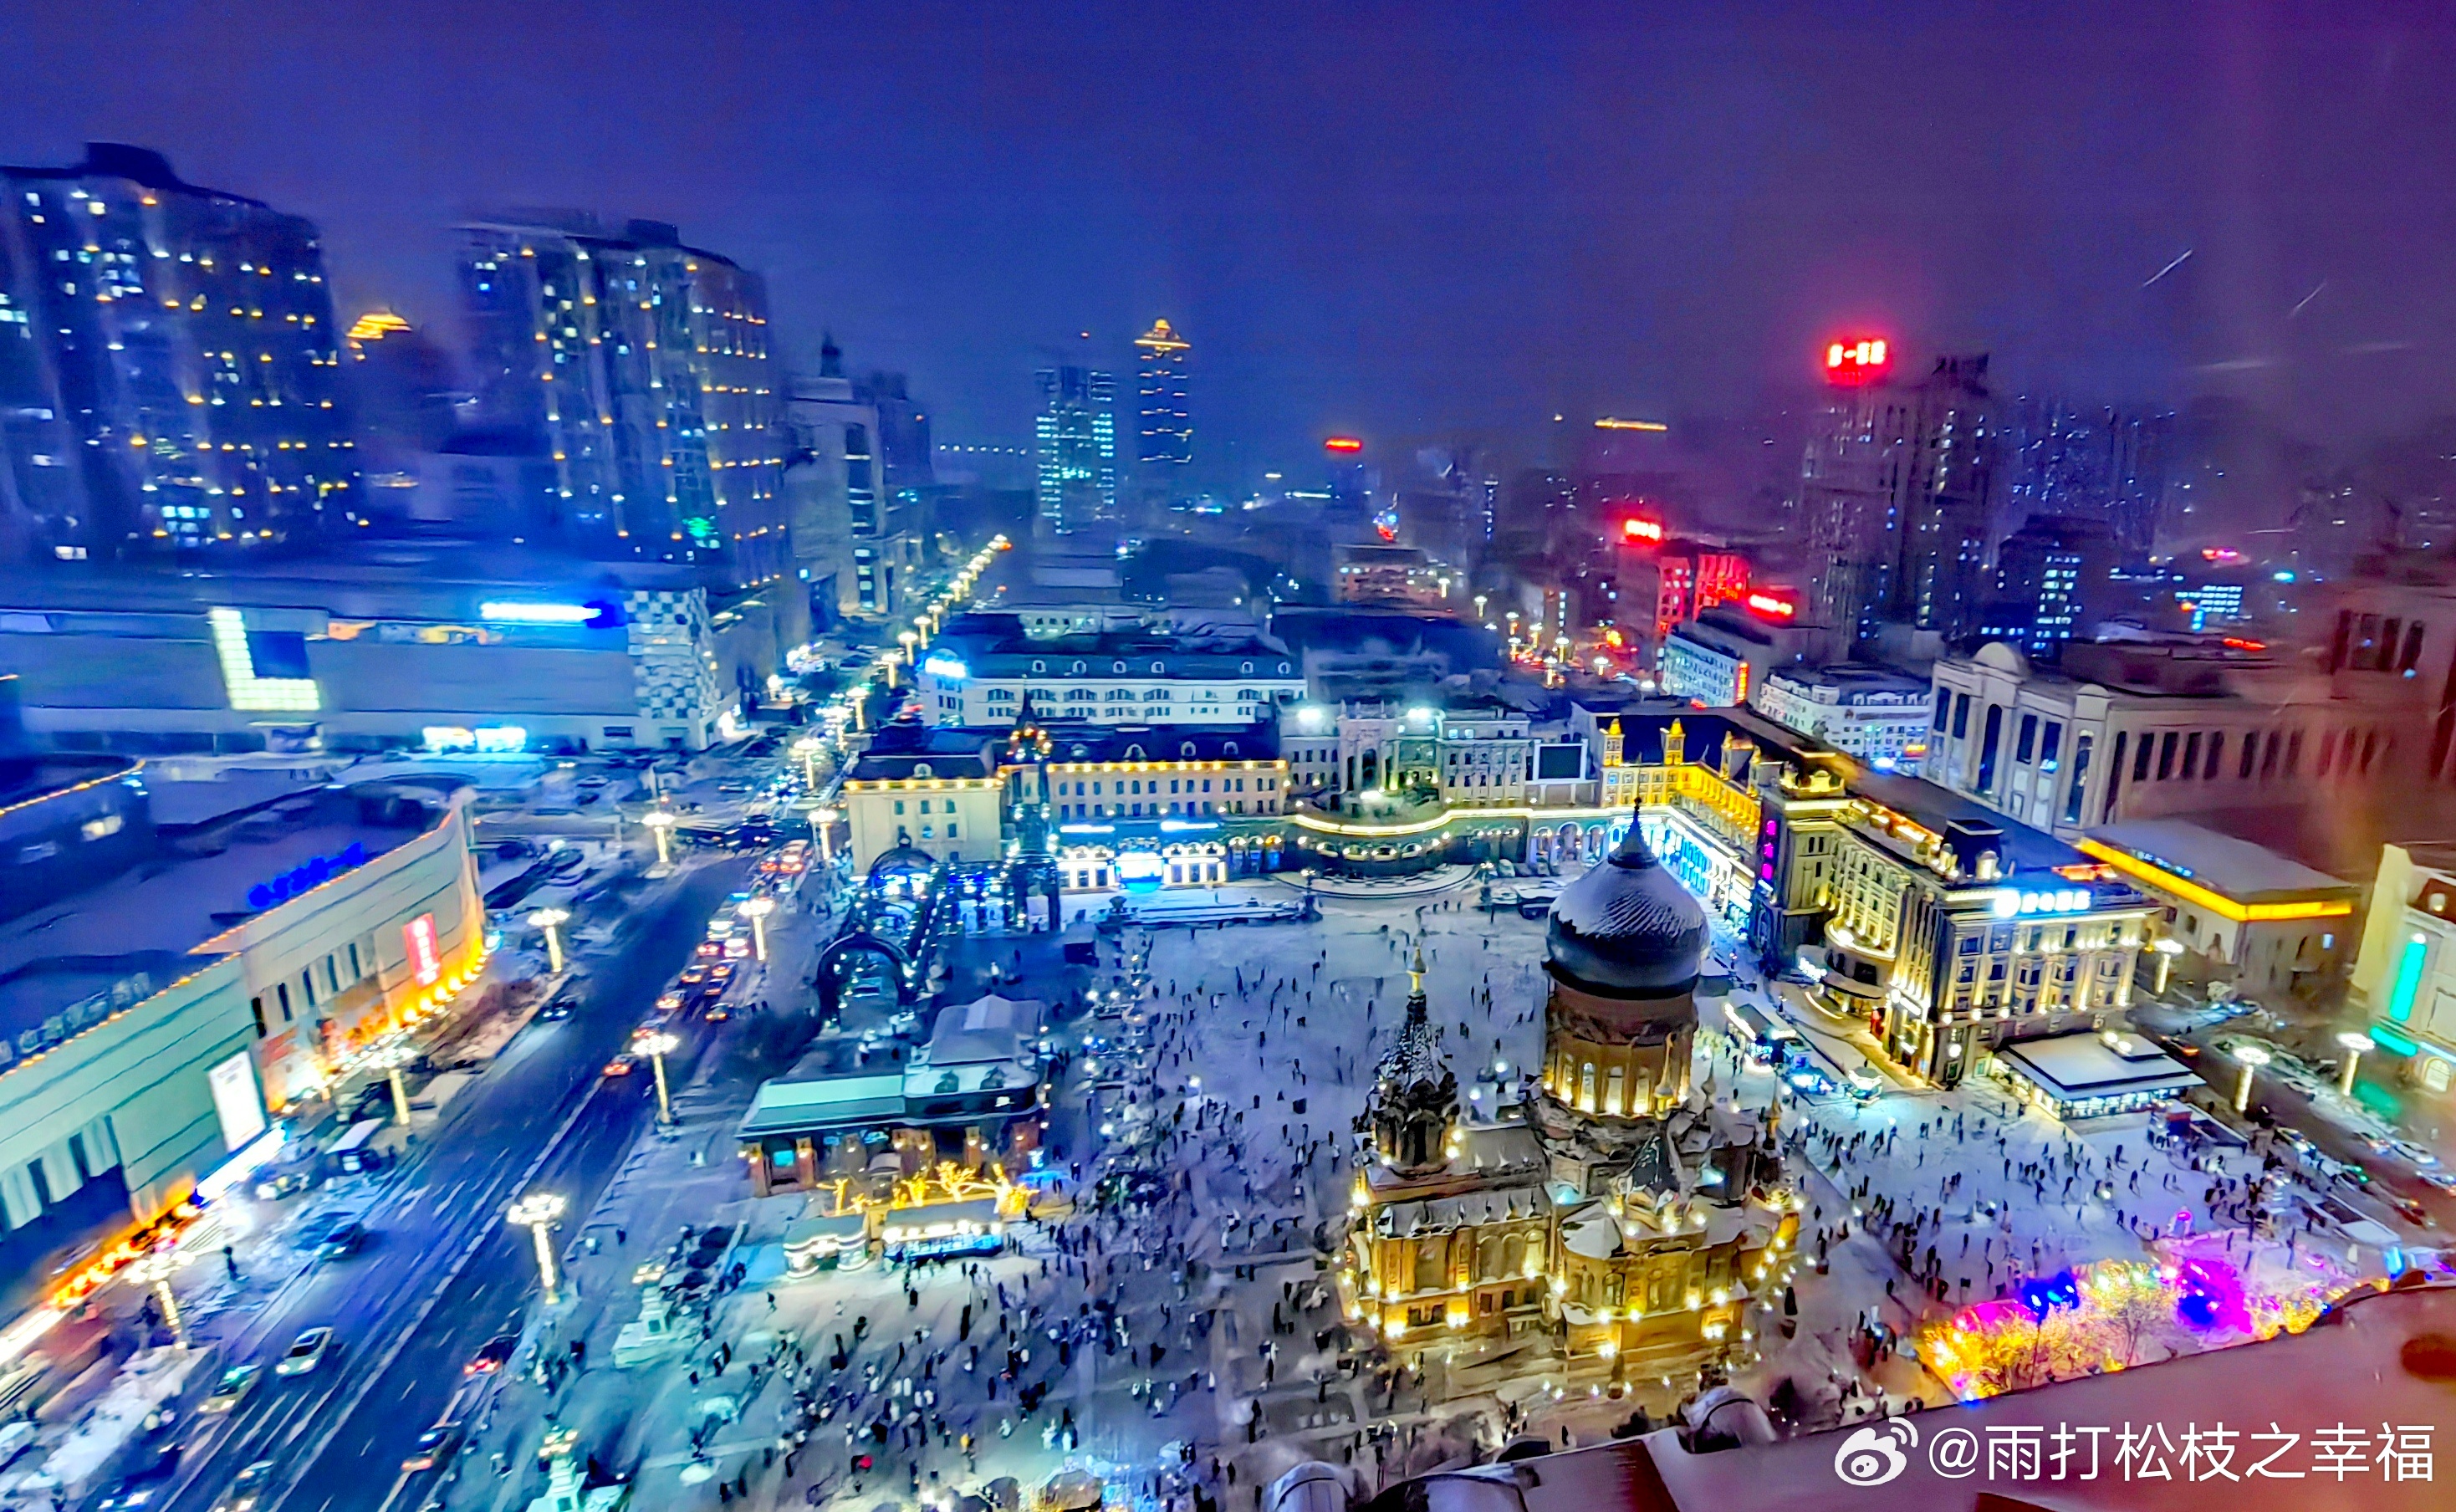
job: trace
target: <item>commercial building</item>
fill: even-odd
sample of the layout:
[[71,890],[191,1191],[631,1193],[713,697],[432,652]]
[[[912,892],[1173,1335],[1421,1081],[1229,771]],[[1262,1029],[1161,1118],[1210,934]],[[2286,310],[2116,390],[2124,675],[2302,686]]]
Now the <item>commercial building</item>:
[[1725,604],[1675,628],[1662,643],[1656,682],[1664,693],[1693,700],[1705,707],[1718,708],[1750,703],[1752,690],[1775,670],[1821,662],[1832,639],[1822,626],[1795,623],[1799,610],[1792,600],[1753,593],[1749,608]]
[[1821,667],[1774,670],[1755,682],[1748,703],[1775,723],[1814,738],[1878,769],[1916,773],[1927,749],[1930,723],[1929,682],[1883,667],[1860,664],[1839,664]]
[[600,559],[688,563],[729,587],[778,582],[792,569],[782,494],[785,447],[763,278],[718,254],[684,245],[672,225],[635,219],[616,228],[576,213],[480,220],[460,228],[458,262],[481,410],[487,424],[517,431],[553,466],[530,508],[527,537]]
[[1191,347],[1165,318],[1135,340],[1137,357],[1137,410],[1136,460],[1163,487],[1171,486],[1164,475],[1192,463],[1193,429],[1188,400],[1186,372]]
[[[2154,905],[2115,871],[2040,830],[1997,816],[1928,782],[1863,770],[1847,780],[1848,801],[1783,814],[1764,843],[1779,854],[1784,831],[1807,866],[1788,880],[1810,889],[1790,903],[1820,901],[1826,909],[1822,950],[1802,952],[1836,1010],[1863,1015],[1884,1051],[1903,1069],[1937,1085],[1955,1086],[2004,1041],[2102,1027],[2132,999],[2136,965],[2151,940]],[[1809,798],[1828,798],[1812,783],[1780,776]]]
[[1995,1072],[2023,1101],[2057,1118],[2091,1117],[2147,1109],[2204,1084],[2197,1073],[2163,1052],[2153,1042],[2130,1033],[2108,1031],[2023,1039],[1999,1047],[1995,1055]]
[[1623,520],[1615,546],[1615,624],[1653,656],[1673,628],[1722,603],[1744,602],[1750,588],[1752,568],[1746,553],[1718,543],[1668,536],[1662,521],[1633,514]]
[[1935,664],[1927,777],[2010,817],[2070,838],[2104,824],[2246,807],[2339,804],[2415,781],[2424,743],[2408,709],[2345,697],[2277,662],[2251,643],[2071,643],[2058,671],[2038,668],[2016,647],[1999,642]]
[[315,747],[347,751],[441,745],[511,748],[703,748],[718,736],[763,644],[772,652],[775,636],[756,611],[718,610],[682,567],[583,564],[507,547],[481,554],[364,555],[285,571],[20,575],[0,591],[0,673],[10,673],[27,734],[52,748],[154,752]]
[[997,766],[1005,731],[932,725],[899,720],[880,729],[849,767],[837,794],[849,825],[853,865],[864,871],[891,850],[917,851],[937,862],[988,862],[1003,853],[1004,784]]
[[2077,848],[2120,871],[2132,885],[2163,908],[2156,956],[2158,991],[2175,983],[2208,993],[2221,988],[2237,997],[2268,1004],[2291,995],[2309,999],[2334,981],[2353,952],[2361,889],[2251,843],[2181,821],[2149,819],[2098,827],[2074,841]]
[[1099,520],[1115,519],[1116,508],[1116,453],[1114,379],[1108,372],[1078,366],[1061,366],[1040,370],[1035,377],[1043,406],[1035,420],[1035,514],[1052,530],[1061,534]]
[[762,1083],[737,1131],[756,1196],[841,1186],[843,1211],[897,1208],[898,1185],[952,1163],[967,1176],[999,1179],[997,1168],[1019,1174],[1033,1164],[1042,1134],[1045,1004],[993,995],[938,1010],[929,1039],[905,1060],[843,1038],[827,1038],[785,1074]]
[[173,556],[203,560],[336,534],[357,522],[358,466],[339,392],[339,339],[315,225],[253,199],[184,183],[155,152],[94,142],[79,164],[62,168],[0,168],[0,557],[74,562]]
[[1041,719],[1113,723],[1240,725],[1272,718],[1278,706],[1301,697],[1305,684],[1297,662],[1284,644],[1252,630],[1224,629],[1215,634],[1174,634],[1144,629],[1037,636],[1015,615],[978,614],[951,621],[924,656],[917,680],[926,712],[937,722],[971,726],[1005,725],[1016,718],[1027,696]]
[[2350,999],[2370,1015],[2369,1036],[2380,1052],[2402,1062],[2401,1077],[2408,1084],[2442,1095],[2456,1088],[2456,848],[2440,843],[2384,846],[2363,930],[2362,943],[2351,980]]
[[1270,724],[1222,727],[1118,725],[1056,721],[1030,725],[1029,750],[1013,737],[1022,726],[968,728],[900,722],[882,728],[849,771],[837,795],[850,822],[853,864],[865,870],[891,850],[905,849],[956,864],[989,864],[1028,832],[1048,846],[1066,890],[1100,890],[1148,882],[1156,886],[1209,886],[1244,872],[1276,869],[1281,845],[1279,819],[1288,799],[1288,774]]
[[158,800],[135,762],[50,759],[14,767],[0,807],[0,840],[16,865],[75,868],[77,880],[50,897],[15,895],[0,933],[0,1201],[10,1230],[24,1229],[53,1208],[100,1216],[72,1198],[91,1182],[120,1190],[138,1219],[154,1218],[266,1129],[268,1112],[322,1093],[365,1041],[443,1002],[474,974],[486,950],[463,796],[447,787],[405,782],[313,788],[220,811],[208,784],[172,785]]

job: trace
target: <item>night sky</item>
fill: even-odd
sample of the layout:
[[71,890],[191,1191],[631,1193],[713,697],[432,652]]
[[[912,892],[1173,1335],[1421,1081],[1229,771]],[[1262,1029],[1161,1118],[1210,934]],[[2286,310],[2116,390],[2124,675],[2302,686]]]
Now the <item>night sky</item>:
[[1034,366],[1063,351],[1125,367],[1132,335],[1164,314],[1196,343],[1197,447],[1223,484],[1307,457],[1322,433],[1350,428],[1395,444],[1456,431],[1540,445],[1551,415],[1734,416],[1806,376],[1815,345],[1845,327],[1890,333],[1912,354],[1986,347],[2008,386],[2175,402],[2215,390],[2260,401],[2305,436],[2349,440],[2449,411],[2456,313],[2456,26],[2440,7],[1772,5],[1651,7],[856,5],[495,0],[480,4],[8,0],[0,28],[0,160],[62,163],[90,136],[157,146],[189,179],[261,197],[321,222],[344,314],[388,302],[422,325],[450,319],[447,226],[480,205],[568,205],[658,218],[767,274],[787,353],[807,361],[831,328],[855,365],[907,368],[946,442],[1025,440]]

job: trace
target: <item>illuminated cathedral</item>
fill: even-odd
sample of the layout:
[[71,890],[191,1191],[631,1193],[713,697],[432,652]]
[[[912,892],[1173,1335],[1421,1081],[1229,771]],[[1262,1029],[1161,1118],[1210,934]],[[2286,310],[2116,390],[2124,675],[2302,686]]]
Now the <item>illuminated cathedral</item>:
[[1743,1352],[1750,1301],[1780,1290],[1798,1226],[1796,1200],[1782,1177],[1771,1127],[1716,1118],[1690,1083],[1696,985],[1709,932],[1700,903],[1658,863],[1634,824],[1610,857],[1562,890],[1548,925],[1544,1062],[1523,1098],[1487,1114],[1466,1112],[1427,1015],[1420,953],[1401,1036],[1382,1061],[1359,1130],[1348,1248],[1339,1276],[1348,1315],[1402,1356],[1438,1345],[1546,1336],[1569,1361],[1607,1361],[1612,1375],[1671,1375]]

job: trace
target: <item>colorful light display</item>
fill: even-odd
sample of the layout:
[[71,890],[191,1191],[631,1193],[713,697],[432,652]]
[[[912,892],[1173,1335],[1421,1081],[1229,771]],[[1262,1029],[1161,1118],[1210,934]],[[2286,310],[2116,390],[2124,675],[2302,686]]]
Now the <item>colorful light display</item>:
[[2224,1236],[2162,1243],[2155,1260],[2108,1259],[2024,1280],[2005,1296],[1969,1305],[1919,1334],[1918,1358],[1966,1401],[2192,1353],[2302,1332],[2339,1297],[2361,1284],[2305,1254],[2297,1269],[2260,1263],[2247,1272],[2226,1257]]

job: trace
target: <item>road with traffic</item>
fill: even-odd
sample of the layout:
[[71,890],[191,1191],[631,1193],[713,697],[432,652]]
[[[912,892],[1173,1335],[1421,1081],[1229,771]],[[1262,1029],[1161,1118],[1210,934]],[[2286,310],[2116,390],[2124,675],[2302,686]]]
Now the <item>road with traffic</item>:
[[[626,1042],[666,979],[687,960],[706,917],[738,884],[746,864],[728,860],[691,870],[571,990],[578,1006],[566,1021],[531,1023],[359,1204],[375,1239],[358,1256],[317,1261],[273,1295],[224,1343],[223,1364],[260,1361],[265,1377],[231,1414],[194,1419],[169,1512],[205,1512],[244,1465],[265,1458],[276,1461],[258,1512],[355,1512],[422,1505],[429,1473],[404,1478],[399,1465],[420,1433],[454,1407],[481,1411],[485,1382],[471,1384],[462,1368],[491,1336],[518,1329],[538,1283],[529,1235],[504,1222],[508,1201],[522,1190],[554,1191],[583,1216],[653,1110],[646,1077],[603,1078],[602,1068]],[[275,1379],[271,1366],[298,1332],[320,1324],[336,1328],[340,1347],[317,1371],[291,1379]]]

